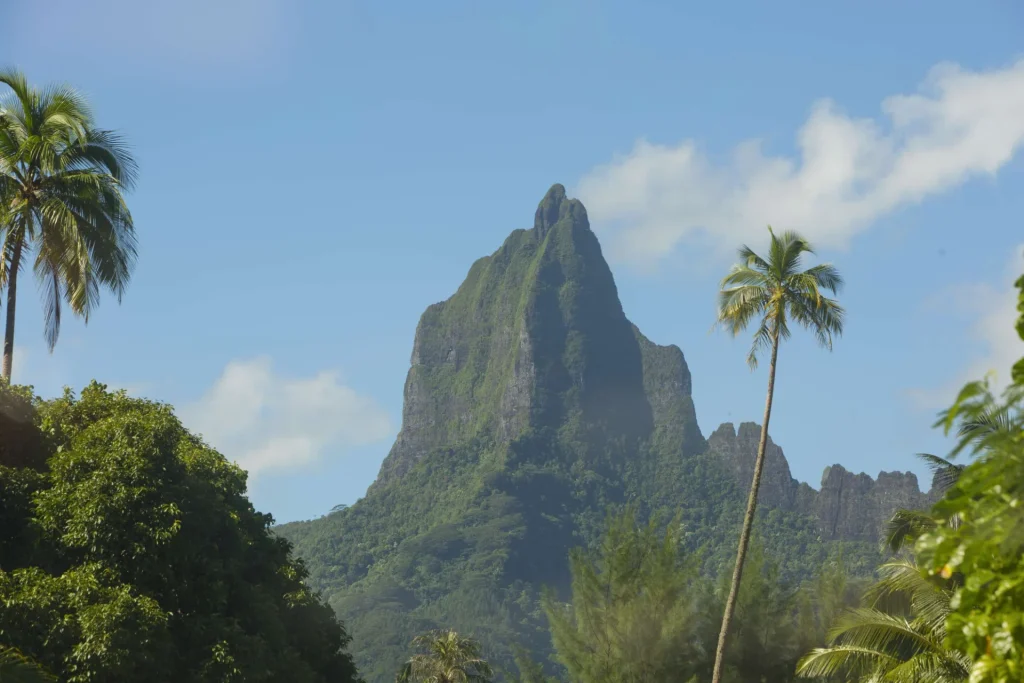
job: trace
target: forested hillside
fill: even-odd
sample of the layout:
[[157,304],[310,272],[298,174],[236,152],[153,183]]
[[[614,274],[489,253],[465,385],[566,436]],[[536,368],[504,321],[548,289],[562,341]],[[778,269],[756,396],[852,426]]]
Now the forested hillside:
[[[760,431],[755,424],[724,425],[706,440],[698,427],[688,365],[679,347],[653,344],[625,318],[611,273],[582,205],[556,184],[539,204],[532,229],[515,231],[493,255],[478,260],[453,298],[428,308],[418,324],[405,391],[402,429],[375,482],[363,500],[315,521],[283,525],[275,530],[292,542],[310,570],[310,580],[351,628],[360,671],[372,682],[391,680],[413,637],[432,628],[449,627],[476,635],[496,661],[510,665],[515,644],[522,645],[543,662],[552,647],[539,599],[544,586],[568,595],[570,549],[595,545],[611,512],[629,503],[645,516],[679,517],[685,549],[702,552],[703,573],[714,576],[732,557]],[[792,479],[782,450],[770,445],[758,532],[770,565],[776,562],[783,581],[805,580],[843,545],[846,565],[853,573],[870,574],[881,557],[878,543],[883,523],[896,507],[922,507],[928,502],[912,474],[887,475],[877,482],[835,467],[825,472],[821,493]]]

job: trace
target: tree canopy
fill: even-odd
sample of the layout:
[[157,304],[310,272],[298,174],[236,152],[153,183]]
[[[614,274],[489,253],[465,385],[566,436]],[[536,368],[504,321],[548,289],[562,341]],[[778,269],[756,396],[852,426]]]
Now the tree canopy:
[[[271,516],[257,512],[246,497],[246,474],[182,427],[169,406],[126,396],[93,382],[77,397],[69,391],[54,401],[31,400],[4,387],[0,393],[7,405],[22,406],[21,423],[39,437],[3,454],[0,477],[0,643],[17,648],[68,683],[103,682],[210,683],[290,680],[302,683],[344,683],[358,680],[351,657],[344,651],[350,639],[329,608],[304,585],[305,567],[290,556],[290,544],[270,533]],[[42,461],[39,469],[11,465]]]

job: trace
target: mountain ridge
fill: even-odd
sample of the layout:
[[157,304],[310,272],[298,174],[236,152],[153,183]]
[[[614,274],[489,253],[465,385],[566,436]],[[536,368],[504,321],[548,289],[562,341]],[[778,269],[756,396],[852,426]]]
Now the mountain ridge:
[[[555,184],[538,204],[532,229],[513,231],[497,251],[476,261],[454,295],[427,308],[418,323],[405,384],[402,427],[367,494],[352,506],[319,519],[276,527],[310,568],[310,580],[349,625],[360,668],[371,683],[392,679],[412,637],[430,628],[449,627],[476,634],[499,662],[510,663],[512,642],[523,644],[541,661],[551,648],[538,597],[543,586],[563,595],[569,588],[568,549],[596,543],[609,510],[631,505],[646,515],[675,514],[685,529],[687,550],[705,549],[705,569],[712,574],[729,563],[742,514],[760,430],[753,422],[720,426],[705,440],[697,422],[690,369],[680,347],[651,342],[624,314],[612,274],[582,204]],[[831,467],[819,492],[793,479],[782,449],[770,443],[757,531],[768,553],[780,560],[783,577],[799,579],[843,544],[854,570],[869,571],[877,565],[879,532],[887,506],[905,502],[914,508],[924,497],[904,474],[878,480]]]

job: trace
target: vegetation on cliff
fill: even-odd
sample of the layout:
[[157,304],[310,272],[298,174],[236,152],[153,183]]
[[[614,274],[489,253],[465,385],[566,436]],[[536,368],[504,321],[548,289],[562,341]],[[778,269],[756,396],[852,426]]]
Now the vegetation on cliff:
[[[455,296],[428,308],[418,326],[405,393],[403,427],[376,483],[358,503],[311,522],[284,525],[275,531],[292,541],[310,569],[310,585],[320,590],[352,629],[359,668],[370,681],[387,681],[407,655],[409,642],[420,633],[443,627],[474,635],[502,668],[512,668],[517,644],[545,663],[552,651],[540,594],[546,586],[566,600],[571,592],[570,549],[597,547],[609,512],[631,506],[642,519],[678,517],[682,544],[690,554],[700,551],[702,574],[719,574],[742,519],[746,485],[734,473],[736,457],[746,457],[742,443],[727,454],[708,445],[697,426],[689,369],[680,349],[652,344],[624,316],[612,276],[581,205],[556,184],[539,204],[532,229],[514,232],[494,255],[477,261]],[[824,538],[809,488],[785,505],[766,505],[759,516],[758,530],[766,555],[778,559],[779,576],[792,582],[813,578],[813,570],[838,553],[840,543]],[[881,559],[876,536],[842,540],[851,572],[868,575]],[[795,486],[786,469],[784,486]]]

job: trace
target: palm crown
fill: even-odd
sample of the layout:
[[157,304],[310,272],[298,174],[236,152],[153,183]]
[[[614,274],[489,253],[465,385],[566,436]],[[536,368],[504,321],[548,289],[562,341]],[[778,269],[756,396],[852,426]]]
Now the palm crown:
[[472,639],[463,637],[451,630],[429,632],[416,638],[412,644],[425,652],[413,656],[403,667],[396,678],[399,683],[488,683],[492,677],[492,670],[488,663],[480,657],[480,651],[478,643]]
[[781,340],[790,337],[789,321],[794,320],[812,331],[821,345],[831,350],[832,339],[842,333],[844,310],[836,301],[822,295],[822,289],[836,294],[844,282],[832,264],[821,264],[802,270],[803,255],[814,252],[809,243],[796,233],[788,231],[778,236],[769,228],[772,237],[767,259],[760,256],[746,245],[739,250],[740,260],[723,279],[719,299],[718,325],[726,327],[731,334],[737,335],[746,329],[750,323],[761,318],[748,358],[751,367],[756,367],[758,352],[771,347],[776,334]]
[[22,73],[3,70],[0,81],[9,91],[0,101],[0,286],[9,289],[4,355],[4,375],[9,378],[13,342],[14,310],[17,276],[29,251],[35,250],[33,269],[44,290],[45,337],[51,352],[58,338],[63,303],[87,322],[91,311],[98,303],[101,286],[111,290],[120,300],[130,279],[136,256],[135,226],[122,194],[132,187],[137,167],[116,133],[95,128],[87,102],[72,89],[60,86],[40,90],[30,87]]

